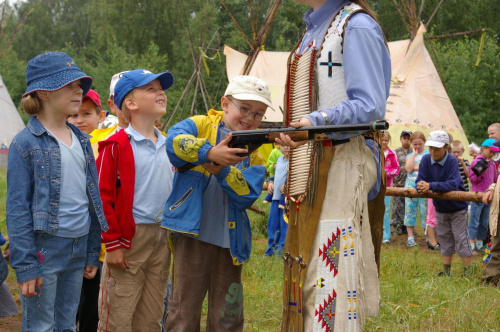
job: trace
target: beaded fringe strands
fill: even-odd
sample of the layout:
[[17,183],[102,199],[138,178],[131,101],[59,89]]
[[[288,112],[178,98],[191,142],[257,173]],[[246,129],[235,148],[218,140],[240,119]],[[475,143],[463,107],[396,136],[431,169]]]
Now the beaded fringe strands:
[[[297,122],[306,115],[311,112],[312,104],[312,96],[314,81],[314,65],[316,54],[316,48],[310,48],[303,54],[294,54],[292,63],[290,65],[290,75],[287,84],[287,105],[288,109],[286,121],[288,126],[291,122]],[[293,201],[296,205],[296,211],[299,211],[300,203],[304,200],[309,183],[309,179],[311,174],[314,151],[314,142],[309,142],[290,151],[289,172],[287,183],[288,193],[287,197],[288,201]]]

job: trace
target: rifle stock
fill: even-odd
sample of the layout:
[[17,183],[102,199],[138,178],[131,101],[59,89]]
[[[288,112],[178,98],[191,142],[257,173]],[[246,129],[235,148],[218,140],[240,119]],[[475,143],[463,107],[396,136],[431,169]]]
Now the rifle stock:
[[[361,132],[386,130],[390,127],[387,121],[375,121],[367,124],[335,125],[315,126],[296,128],[289,127],[283,128],[277,128],[235,131],[231,131],[232,138],[228,146],[234,148],[244,148],[249,151],[245,154],[236,154],[240,156],[245,156],[251,153],[257,149],[263,144],[274,143],[276,138],[279,138],[281,133],[288,135],[294,142],[309,140],[321,141],[330,139],[327,134],[332,133],[338,133]],[[193,164],[187,164],[177,169],[180,173],[184,172],[196,166]]]

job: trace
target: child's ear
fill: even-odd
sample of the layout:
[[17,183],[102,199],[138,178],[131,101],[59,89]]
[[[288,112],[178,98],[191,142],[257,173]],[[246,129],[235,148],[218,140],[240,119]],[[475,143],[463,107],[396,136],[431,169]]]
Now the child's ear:
[[98,122],[101,123],[105,120],[106,116],[106,111],[101,111],[99,115],[98,116],[99,119]]
[[133,98],[127,97],[123,102],[127,108],[128,110],[132,111],[137,109],[137,106]]
[[224,95],[221,99],[221,103],[222,111],[223,109],[224,113],[227,113],[229,108],[229,103],[230,103],[229,99],[225,96]]
[[48,93],[49,95],[48,91],[40,90],[42,91],[37,91],[35,92],[41,100],[48,100]]

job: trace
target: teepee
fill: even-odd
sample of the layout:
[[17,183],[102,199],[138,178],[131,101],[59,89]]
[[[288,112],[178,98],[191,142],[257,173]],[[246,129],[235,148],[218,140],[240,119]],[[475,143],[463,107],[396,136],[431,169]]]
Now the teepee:
[[25,126],[18,112],[0,75],[0,111],[2,120],[0,122],[0,146],[8,148],[12,140],[16,134],[22,130]]

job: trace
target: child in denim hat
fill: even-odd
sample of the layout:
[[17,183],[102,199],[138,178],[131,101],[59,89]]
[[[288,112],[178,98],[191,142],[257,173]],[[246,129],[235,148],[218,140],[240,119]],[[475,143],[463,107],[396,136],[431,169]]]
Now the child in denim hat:
[[101,228],[106,232],[107,226],[98,189],[97,171],[88,136],[72,125],[66,122],[66,118],[77,113],[83,98],[92,86],[92,78],[82,73],[71,57],[64,53],[48,52],[37,56],[28,62],[26,73],[27,89],[20,103],[27,113],[32,115],[27,126],[12,141],[8,156],[6,217],[10,244],[10,262],[16,273],[20,291],[23,314],[23,331],[75,330],[75,320],[83,277],[93,279],[99,265],[100,234]]
[[160,331],[168,280],[170,261],[167,230],[160,228],[165,203],[171,191],[174,173],[165,148],[165,138],[159,130],[154,127],[155,120],[166,113],[167,98],[165,92],[173,83],[173,75],[169,72],[155,74],[143,69],[137,69],[124,73],[114,87],[114,102],[129,123],[127,128],[118,132],[106,140],[99,142],[99,154],[97,162],[100,179],[99,186],[106,218],[109,224],[109,231],[101,235],[106,248],[105,262],[102,269],[101,288],[99,299],[99,331]]

